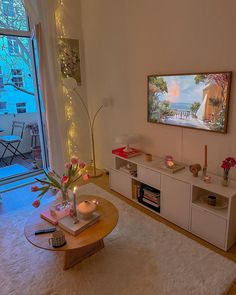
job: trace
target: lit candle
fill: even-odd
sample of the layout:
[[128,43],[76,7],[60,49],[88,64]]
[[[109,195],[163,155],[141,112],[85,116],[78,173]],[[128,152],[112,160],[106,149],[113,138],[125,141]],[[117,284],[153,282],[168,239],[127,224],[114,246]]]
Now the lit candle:
[[73,190],[73,215],[74,223],[77,223],[78,219],[77,221],[77,216],[76,201],[76,195],[77,187],[75,186]]
[[172,160],[168,160],[167,163],[168,168],[170,168],[174,166],[174,164]]
[[171,168],[175,165],[174,164],[173,157],[171,156],[167,156],[166,155],[165,160],[166,167]]
[[207,145],[205,145],[205,162],[204,166],[207,167]]

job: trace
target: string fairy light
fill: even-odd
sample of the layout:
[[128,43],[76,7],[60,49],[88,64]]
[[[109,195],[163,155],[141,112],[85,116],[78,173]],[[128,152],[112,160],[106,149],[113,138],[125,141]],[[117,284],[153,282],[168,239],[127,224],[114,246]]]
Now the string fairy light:
[[[78,127],[76,123],[75,124],[74,103],[73,98],[67,89],[63,89],[63,93],[65,98],[65,104],[64,108],[65,112],[65,117],[67,128],[67,141],[66,139],[68,157],[70,158],[73,156],[78,156],[78,146],[76,141],[78,132]],[[66,45],[65,39],[67,35],[63,19],[65,8],[64,1],[60,0],[58,9],[56,11],[55,16],[56,24],[58,39],[58,45],[64,50],[60,50],[59,55],[59,60],[61,64],[62,74],[63,77],[69,77],[70,71],[68,64],[68,55],[69,49]]]

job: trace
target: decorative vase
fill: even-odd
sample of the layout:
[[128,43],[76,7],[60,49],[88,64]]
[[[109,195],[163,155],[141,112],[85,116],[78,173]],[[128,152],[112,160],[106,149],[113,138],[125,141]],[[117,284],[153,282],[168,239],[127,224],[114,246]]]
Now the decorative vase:
[[229,184],[229,179],[228,172],[230,171],[224,171],[223,178],[221,182],[222,185],[224,186],[228,186]]
[[72,191],[70,190],[59,190],[56,195],[57,202],[58,201],[61,205],[60,210],[64,210],[69,208],[70,206],[71,208],[71,197]]

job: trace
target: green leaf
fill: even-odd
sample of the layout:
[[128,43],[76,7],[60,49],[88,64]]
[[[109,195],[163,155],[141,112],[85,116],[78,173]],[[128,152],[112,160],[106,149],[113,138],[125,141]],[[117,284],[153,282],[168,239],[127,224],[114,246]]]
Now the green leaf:
[[41,180],[37,178],[34,179],[43,184],[53,185],[53,184],[45,180]]
[[60,189],[61,189],[61,186],[59,182],[52,177],[50,176],[45,172],[45,173],[49,180],[52,184],[54,186]]
[[38,198],[41,197],[49,190],[50,186],[46,187],[43,188],[41,193],[37,196]]

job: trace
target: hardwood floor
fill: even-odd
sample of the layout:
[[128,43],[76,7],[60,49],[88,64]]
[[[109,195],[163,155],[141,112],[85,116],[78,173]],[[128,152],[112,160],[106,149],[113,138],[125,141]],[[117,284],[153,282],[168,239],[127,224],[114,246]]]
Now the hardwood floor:
[[[139,204],[135,203],[119,194],[113,191],[109,187],[109,177],[106,175],[101,176],[103,177],[93,178],[88,181],[96,184],[119,198],[128,204],[143,212],[148,215],[152,218],[171,227],[172,228],[197,242],[223,256],[236,262],[236,243],[228,252],[224,252],[224,251],[214,246],[184,230],[175,225],[145,208],[140,206]],[[26,186],[15,190],[7,192],[2,194],[2,203],[0,203],[0,214],[4,214],[10,211],[15,211],[27,206],[33,202],[35,198],[35,194],[31,193],[30,186]],[[227,294],[228,295],[236,295],[236,283]],[[49,193],[48,198],[52,197]],[[47,198],[45,198],[45,202],[47,202]],[[82,181],[80,184],[84,184]],[[17,200],[15,199],[17,195]]]

